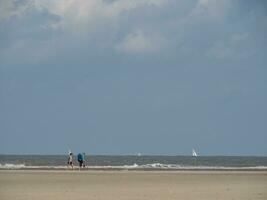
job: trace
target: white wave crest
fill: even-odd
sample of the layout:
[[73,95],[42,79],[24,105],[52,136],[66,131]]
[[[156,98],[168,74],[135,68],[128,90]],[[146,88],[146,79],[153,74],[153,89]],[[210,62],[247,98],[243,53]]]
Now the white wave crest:
[[142,165],[137,165],[136,163],[132,165],[116,166],[88,166],[85,168],[90,169],[115,169],[120,170],[120,169],[124,170],[131,169],[147,170],[151,169],[152,170],[177,170],[267,170],[267,166],[261,166],[241,167],[235,167],[215,166],[185,166],[174,164],[168,164],[154,163]]
[[0,169],[21,169],[26,167],[25,164],[16,164],[4,163],[6,164],[1,165],[3,164],[0,164]]
[[[140,165],[139,165],[135,163],[132,165],[112,166],[113,165],[107,166],[86,166],[86,169],[99,170],[103,169],[106,170],[158,170],[267,170],[267,166],[261,166],[241,167],[235,167],[215,166],[186,166],[174,164],[169,164],[155,163]],[[24,164],[14,164],[7,163],[3,164],[0,164],[0,169],[34,169],[55,170],[64,170],[69,168],[66,166],[27,166]],[[77,165],[73,168],[78,169]]]

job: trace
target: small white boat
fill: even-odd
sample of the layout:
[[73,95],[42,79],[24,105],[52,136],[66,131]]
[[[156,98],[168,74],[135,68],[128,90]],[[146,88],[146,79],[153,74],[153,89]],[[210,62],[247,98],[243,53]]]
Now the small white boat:
[[197,157],[198,156],[195,150],[193,148],[192,151],[192,155],[193,157]]

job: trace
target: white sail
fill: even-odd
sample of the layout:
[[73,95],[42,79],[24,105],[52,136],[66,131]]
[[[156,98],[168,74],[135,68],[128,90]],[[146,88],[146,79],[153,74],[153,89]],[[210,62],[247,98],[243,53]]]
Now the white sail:
[[195,150],[193,148],[192,150],[192,156],[197,157],[198,156]]

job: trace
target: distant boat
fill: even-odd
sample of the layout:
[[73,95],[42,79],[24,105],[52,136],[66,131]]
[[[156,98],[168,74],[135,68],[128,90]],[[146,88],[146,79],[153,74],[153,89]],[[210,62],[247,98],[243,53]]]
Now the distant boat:
[[141,156],[141,153],[138,153],[137,156]]
[[193,148],[192,151],[192,155],[193,157],[197,157],[198,156],[195,150]]

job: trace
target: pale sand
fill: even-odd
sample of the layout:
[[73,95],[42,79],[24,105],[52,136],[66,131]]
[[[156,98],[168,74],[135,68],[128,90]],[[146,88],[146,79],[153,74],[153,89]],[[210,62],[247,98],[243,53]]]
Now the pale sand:
[[190,171],[185,172],[181,171],[172,172],[172,171],[165,172],[159,171],[146,172],[130,171],[33,171],[14,170],[8,171],[2,170],[0,173],[0,200],[32,200],[54,200],[81,200],[85,199],[96,200],[136,200],[140,199],[145,200],[172,200],[213,200],[217,199],[258,200],[267,200],[267,172],[238,172]]

